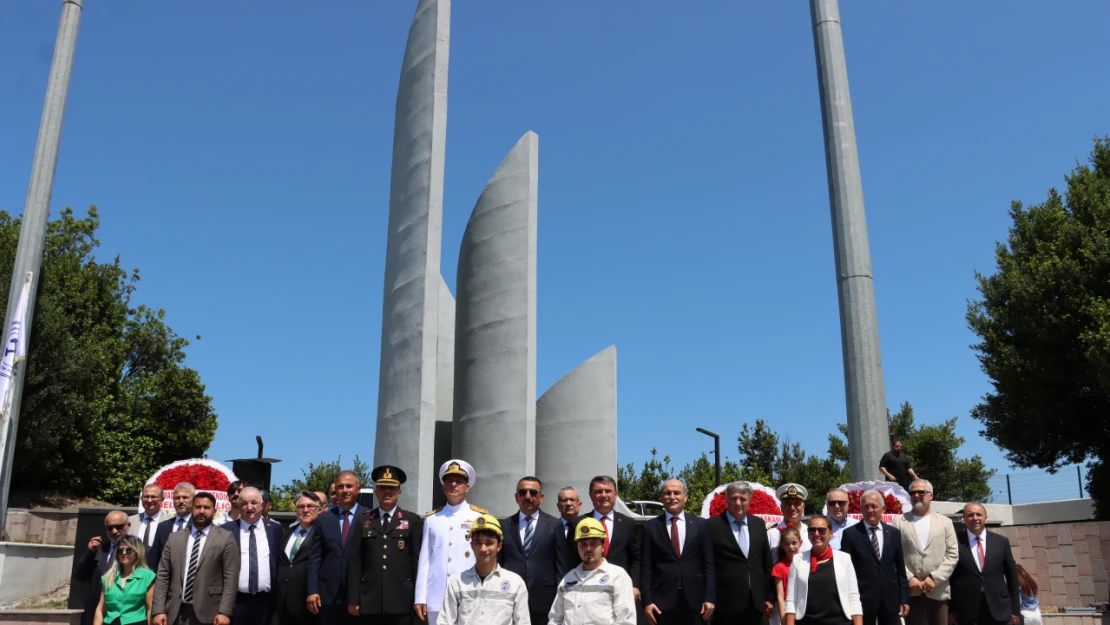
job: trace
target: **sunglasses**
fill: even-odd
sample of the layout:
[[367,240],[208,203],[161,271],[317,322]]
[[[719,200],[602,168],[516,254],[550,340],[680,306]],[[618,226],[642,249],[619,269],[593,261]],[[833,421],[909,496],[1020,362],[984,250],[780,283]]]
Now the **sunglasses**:
[[121,531],[125,529],[127,525],[126,523],[122,524],[105,525],[106,530],[110,530]]
[[130,555],[135,553],[135,549],[130,547],[119,547],[118,551],[120,555]]
[[848,500],[840,500],[836,501],[830,500],[826,502],[828,506],[848,506]]
[[539,491],[535,489],[518,489],[518,495],[522,497],[529,496],[535,497],[539,495]]
[[816,528],[810,526],[807,530],[809,534],[816,534],[822,536],[826,535],[829,531],[829,529],[824,527],[820,527]]

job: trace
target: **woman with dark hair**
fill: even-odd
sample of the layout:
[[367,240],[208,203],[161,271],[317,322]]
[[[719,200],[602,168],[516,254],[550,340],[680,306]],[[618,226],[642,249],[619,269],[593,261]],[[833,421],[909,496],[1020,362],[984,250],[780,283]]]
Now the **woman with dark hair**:
[[126,535],[120,538],[115,551],[115,562],[102,578],[102,592],[92,625],[131,625],[150,622],[155,578],[155,573],[146,566],[144,558],[144,546],[141,537]]
[[1017,568],[1020,592],[1020,605],[1021,613],[1025,625],[1042,625],[1042,615],[1039,609],[1038,586],[1034,578],[1020,564],[1016,564]]
[[787,588],[784,625],[863,625],[863,614],[854,566],[850,555],[832,549],[829,543],[832,537],[832,525],[830,519],[823,515],[815,515],[809,521],[807,530],[812,549],[795,556],[792,563]]

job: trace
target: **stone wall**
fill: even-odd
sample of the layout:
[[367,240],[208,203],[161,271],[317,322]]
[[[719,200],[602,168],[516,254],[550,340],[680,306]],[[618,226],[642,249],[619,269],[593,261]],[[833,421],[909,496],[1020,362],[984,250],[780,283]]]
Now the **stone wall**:
[[999,527],[991,529],[1010,538],[1015,560],[1035,576],[1039,589],[1039,599],[1042,606],[1071,607],[1085,607],[1095,603],[1109,602],[1108,577],[1110,570],[1110,530],[1110,522],[1078,522],[1042,525]]
[[4,534],[9,541],[27,543],[50,544],[73,544],[76,532],[78,514],[76,510],[31,510],[12,508],[8,512],[5,522]]

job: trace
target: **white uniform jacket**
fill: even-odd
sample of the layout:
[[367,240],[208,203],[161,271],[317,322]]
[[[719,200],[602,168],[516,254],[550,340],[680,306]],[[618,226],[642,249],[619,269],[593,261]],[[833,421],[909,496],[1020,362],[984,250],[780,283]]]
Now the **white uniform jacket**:
[[414,604],[425,604],[430,612],[440,611],[448,581],[474,566],[475,562],[468,535],[474,520],[485,511],[472,506],[465,502],[455,506],[444,506],[425,517],[414,594]]
[[529,613],[527,589],[524,580],[517,574],[498,566],[483,582],[473,567],[450,579],[438,618],[437,625],[531,625]]
[[635,600],[631,578],[621,567],[603,561],[599,568],[586,572],[581,564],[567,573],[558,586],[556,597],[549,615],[549,625],[635,625],[637,621]]

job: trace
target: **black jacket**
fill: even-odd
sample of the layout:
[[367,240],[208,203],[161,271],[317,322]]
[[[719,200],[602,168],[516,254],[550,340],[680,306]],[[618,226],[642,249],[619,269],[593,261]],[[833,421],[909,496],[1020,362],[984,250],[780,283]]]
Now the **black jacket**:
[[80,560],[74,574],[74,580],[88,583],[85,600],[85,610],[81,619],[81,625],[89,625],[93,623],[95,611],[98,605],[102,589],[102,577],[112,566],[114,558],[109,557],[111,550],[111,543],[107,538],[103,538],[99,548],[94,551],[85,551]]
[[721,615],[720,622],[726,622],[727,618],[742,613],[754,602],[753,610],[763,611],[764,602],[774,602],[776,598],[774,586],[770,581],[773,563],[764,521],[759,517],[748,514],[749,553],[745,556],[732,531],[728,510],[719,515],[711,518],[707,522],[714,555],[717,587],[723,591],[717,593],[714,621]]
[[[632,518],[617,512],[613,511],[614,518],[613,527],[610,531],[610,545],[609,552],[605,557],[608,562],[624,569],[631,577],[634,588],[640,588],[640,529]],[[582,562],[579,557],[573,529],[567,533],[568,548],[571,550],[568,571]],[[579,517],[575,524],[585,518],[593,518],[593,511]]]
[[342,538],[341,523],[338,506],[321,513],[318,517],[315,528],[319,531],[318,540],[314,541],[310,553],[309,567],[307,577],[307,595],[320,594],[322,605],[329,606],[338,604],[346,606],[346,584],[348,569],[349,546],[359,529],[358,518],[367,508],[360,506],[353,509],[354,515],[345,542]]
[[981,599],[985,598],[991,615],[995,621],[1007,622],[1012,615],[1020,615],[1020,596],[1018,576],[1009,541],[1005,536],[986,530],[985,565],[981,573],[976,563],[977,555],[971,550],[967,529],[957,530],[959,558],[950,580],[951,594],[950,611],[954,613],[960,625],[972,625],[976,622]]
[[306,582],[309,558],[313,541],[318,540],[319,534],[314,525],[305,536],[291,561],[286,554],[286,547],[295,530],[300,527],[299,523],[287,529],[280,543],[275,586],[275,609],[279,623],[290,622],[304,622],[315,617],[306,609]]
[[413,611],[415,583],[423,530],[423,520],[418,514],[398,508],[391,513],[389,522],[383,529],[378,508],[363,511],[358,517],[349,539],[346,578],[346,604],[358,603],[361,617],[379,615],[406,615]]
[[[156,528],[154,541],[147,553],[146,561],[148,568],[154,571],[158,570],[159,562],[167,541],[174,529],[174,525],[178,519],[176,515],[173,517],[165,520],[159,523]],[[183,528],[185,529],[191,528],[191,515]]]
[[696,612],[700,610],[703,602],[716,603],[716,571],[713,548],[708,529],[708,520],[684,512],[685,538],[681,546],[681,558],[675,555],[665,513],[647,521],[643,529],[641,587],[643,606],[654,604],[665,614],[676,607],[680,575],[685,598],[690,609]]
[[500,521],[504,536],[503,545],[498,557],[500,566],[524,578],[528,592],[530,612],[535,616],[543,614],[544,623],[554,601],[559,582],[568,570],[569,554],[561,520],[540,510],[533,531],[531,552],[526,556],[523,549],[519,511]]
[[881,611],[890,614],[898,614],[901,605],[909,603],[908,583],[906,576],[900,530],[884,523],[880,523],[882,534],[881,560],[875,556],[867,523],[863,521],[845,529],[842,535],[841,551],[851,556],[858,582],[861,604],[865,614],[875,614]]

